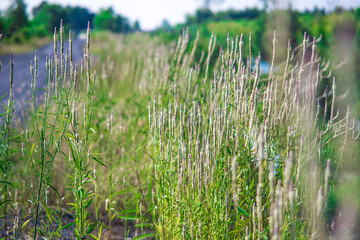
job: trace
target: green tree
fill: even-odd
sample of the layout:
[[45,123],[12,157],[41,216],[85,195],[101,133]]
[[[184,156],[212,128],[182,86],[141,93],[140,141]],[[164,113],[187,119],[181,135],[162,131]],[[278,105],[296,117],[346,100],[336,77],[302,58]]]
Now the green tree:
[[113,8],[109,8],[105,10],[102,10],[95,16],[94,21],[94,27],[103,30],[109,30],[115,32],[128,32],[130,31],[130,27],[128,19],[119,15],[114,14]]
[[94,21],[94,27],[102,30],[110,30],[112,29],[113,19],[113,10],[110,6],[110,8],[103,10],[102,10],[95,16]]
[[68,6],[67,5],[66,10],[69,20],[70,28],[73,30],[77,30],[86,29],[88,21],[93,22],[95,15],[95,14],[90,12],[87,8],[79,7],[72,7]]
[[141,30],[140,24],[138,20],[136,20],[133,25],[132,27],[132,31],[136,31],[134,32],[138,31],[142,31]]
[[41,10],[49,5],[48,2],[44,1],[43,0],[40,4],[32,9],[32,13],[33,17],[35,17],[39,14]]
[[10,7],[9,7],[7,11],[8,13],[8,32],[11,34],[17,31],[28,24],[28,17],[26,13],[26,6],[23,0],[14,0]]
[[5,19],[4,18],[0,16],[0,34],[4,33],[5,31]]
[[198,9],[196,12],[196,19],[197,23],[202,23],[212,18],[213,14],[211,10],[207,8],[202,8],[204,9]]
[[169,22],[165,19],[162,21],[161,27],[160,27],[163,31],[168,32],[174,31],[173,30],[173,29]]
[[59,5],[54,4],[50,4],[43,7],[34,18],[32,21],[33,26],[40,26],[45,25],[46,29],[50,32],[54,31],[54,27],[58,26],[60,22],[61,19],[63,19],[64,26],[65,25],[69,23],[69,19],[67,11],[62,7]]

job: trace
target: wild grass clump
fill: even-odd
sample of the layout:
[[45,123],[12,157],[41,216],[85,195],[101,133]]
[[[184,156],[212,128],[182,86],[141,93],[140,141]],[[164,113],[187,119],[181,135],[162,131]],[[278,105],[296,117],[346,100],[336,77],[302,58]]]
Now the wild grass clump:
[[[46,238],[61,238],[65,229],[74,226],[74,238],[83,239],[89,236],[95,227],[100,223],[89,217],[88,208],[92,203],[94,194],[88,186],[94,177],[90,175],[89,160],[93,158],[90,148],[89,143],[94,134],[92,127],[92,112],[94,100],[94,87],[95,75],[91,73],[90,64],[90,31],[89,27],[84,57],[80,73],[72,58],[72,40],[70,31],[69,38],[69,49],[65,53],[64,44],[64,28],[61,22],[60,27],[60,44],[57,40],[58,35],[55,27],[54,38],[54,53],[46,59],[47,83],[45,88],[37,86],[38,68],[38,58],[36,53],[30,68],[31,78],[31,95],[30,100],[31,108],[29,121],[22,121],[26,128],[19,136],[12,133],[13,91],[13,77],[10,73],[10,90],[9,103],[3,115],[4,150],[2,156],[3,161],[2,168],[4,177],[2,191],[2,203],[4,211],[3,238],[17,237],[17,230],[26,229],[23,234],[30,235],[33,239]],[[57,184],[53,182],[54,170],[53,165],[62,158],[63,167],[68,166],[69,170],[63,168],[62,171],[68,172],[69,181],[62,179],[62,185],[66,185],[70,195],[60,196]],[[58,216],[60,209],[65,206],[59,203],[60,198],[67,199],[66,205],[70,206],[69,211],[73,212],[72,221],[66,223]],[[17,213],[18,212],[13,231],[9,230],[9,224],[6,218],[8,214],[6,210],[10,202]],[[13,141],[18,141],[18,148],[13,161],[10,156],[14,153]],[[14,193],[10,186],[20,189],[15,191],[15,199],[9,199]],[[79,105],[84,109],[83,115],[79,113]],[[11,72],[13,72],[13,62],[11,57]],[[26,214],[20,215],[21,209]],[[102,164],[96,157],[98,163]],[[14,177],[19,177],[16,181]],[[8,180],[11,175],[12,179]]]
[[[193,60],[191,55],[184,54],[188,44],[188,36],[186,32],[180,36],[173,59],[164,71],[164,77],[148,106],[150,138],[154,148],[154,178],[156,182],[154,208],[157,236],[161,239],[207,239],[210,235],[212,239],[263,238],[278,239],[282,238],[303,239],[331,237],[333,228],[327,226],[333,219],[329,218],[328,200],[331,195],[342,162],[359,137],[348,108],[344,111],[338,111],[335,78],[328,84],[329,65],[316,54],[316,39],[309,41],[305,33],[303,44],[294,50],[287,46],[287,59],[279,66],[272,65],[269,74],[261,74],[260,55],[252,57],[251,36],[248,50],[243,49],[244,42],[243,35],[234,39],[228,37],[226,49],[221,50],[212,75],[209,71],[215,35],[210,41],[208,54],[206,60]],[[274,38],[274,56],[277,46]]]

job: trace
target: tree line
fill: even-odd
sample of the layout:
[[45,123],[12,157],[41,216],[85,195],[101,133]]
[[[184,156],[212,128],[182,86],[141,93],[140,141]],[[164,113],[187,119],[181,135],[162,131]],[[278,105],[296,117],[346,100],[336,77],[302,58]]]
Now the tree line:
[[140,26],[138,21],[132,24],[130,22],[126,17],[116,13],[112,8],[102,9],[97,13],[93,13],[87,8],[76,6],[75,7],[69,6],[64,7],[58,4],[52,4],[44,1],[32,9],[29,15],[24,0],[13,0],[10,6],[4,11],[0,13],[0,34],[1,32],[6,40],[12,42],[21,43],[28,40],[33,37],[44,37],[51,34],[56,26],[58,26],[61,18],[66,29],[71,29],[76,32],[86,29],[89,20],[92,28],[100,30],[108,30],[120,33],[126,33],[140,30]]

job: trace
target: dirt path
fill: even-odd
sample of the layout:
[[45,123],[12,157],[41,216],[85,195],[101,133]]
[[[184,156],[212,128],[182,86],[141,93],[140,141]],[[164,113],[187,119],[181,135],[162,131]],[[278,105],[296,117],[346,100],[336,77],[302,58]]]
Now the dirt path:
[[[25,116],[24,114],[24,110],[26,107],[26,101],[30,100],[31,92],[31,83],[30,64],[34,57],[34,52],[30,53],[14,55],[14,98],[16,101],[15,108],[15,112],[17,116],[21,118]],[[2,106],[8,102],[8,96],[10,85],[9,81],[10,75],[10,69],[9,64],[10,60],[10,56],[0,56],[0,60],[2,64],[0,75],[0,97],[1,97],[7,94],[7,96],[0,100],[0,113],[4,112]],[[37,51],[38,57],[38,76],[36,85],[36,88],[44,88],[46,85],[46,65],[45,67],[46,58],[49,54],[53,55],[53,44],[49,44],[42,48]],[[86,40],[77,39],[73,39],[73,62],[79,62],[83,57],[83,46]],[[64,49],[67,50],[68,48],[68,41],[64,45]],[[60,47],[58,45],[58,50]]]

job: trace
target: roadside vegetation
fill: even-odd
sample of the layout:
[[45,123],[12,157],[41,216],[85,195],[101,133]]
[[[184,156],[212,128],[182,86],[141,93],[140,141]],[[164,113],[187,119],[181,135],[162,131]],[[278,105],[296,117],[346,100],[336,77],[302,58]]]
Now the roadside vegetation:
[[[62,19],[66,35],[71,28],[74,38],[81,32],[86,32],[87,23],[90,21],[90,26],[98,30],[107,30],[119,33],[128,33],[141,30],[138,21],[132,23],[125,17],[115,13],[111,7],[107,9],[101,9],[97,14],[93,13],[87,8],[76,6],[75,7],[69,6],[64,7],[58,4],[53,4],[43,1],[37,6],[32,9],[30,16],[27,12],[27,6],[23,0],[13,0],[10,6],[4,12],[0,12],[0,32],[2,35],[1,43],[13,52],[29,52],[51,42],[52,34],[55,28]],[[8,54],[8,52],[2,48],[0,54]]]
[[[131,26],[126,18],[114,13],[111,8],[92,15],[87,9],[58,6],[44,2],[34,9],[32,19],[14,17],[25,12],[22,0],[17,1],[0,20],[0,32],[4,29],[2,52],[8,43],[22,46],[39,41],[53,42],[54,50],[46,60],[47,86],[38,86],[38,57],[35,51],[33,61],[29,64],[31,75],[31,94],[27,103],[27,118],[21,119],[15,113],[13,61],[11,56],[9,100],[0,114],[0,239],[115,239],[122,238],[143,239],[341,239],[360,237],[357,227],[359,220],[359,136],[357,82],[359,68],[355,64],[359,57],[359,11],[339,9],[332,13],[317,10],[301,13],[289,10],[268,12],[256,9],[214,13],[206,9],[198,10],[194,16],[188,16],[185,24],[173,27],[166,24],[153,33],[138,32],[139,26],[135,23]],[[72,39],[85,27],[86,39],[83,61],[72,62]],[[261,64],[265,60],[271,68],[264,74]],[[58,28],[59,16],[66,16]],[[69,41],[69,49],[64,48],[65,41]],[[16,23],[19,18],[27,23]],[[82,20],[73,22],[75,16]]]
[[[343,178],[358,168],[356,164],[348,168],[357,158],[359,131],[357,121],[353,118],[344,92],[339,91],[329,65],[317,52],[318,40],[304,34],[302,44],[293,49],[291,43],[284,45],[272,44],[273,54],[270,72],[262,75],[260,66],[261,54],[253,46],[257,36],[247,33],[235,36],[228,35],[221,51],[217,54],[217,36],[212,34],[205,52],[200,57],[196,54],[201,34],[192,39],[187,30],[183,30],[175,44],[164,44],[163,39],[144,33],[118,35],[107,32],[96,32],[91,39],[89,23],[83,61],[79,64],[72,62],[72,52],[63,48],[66,35],[64,25],[53,35],[54,51],[47,61],[47,85],[45,89],[37,87],[37,53],[30,67],[32,92],[29,103],[29,118],[20,120],[14,114],[13,79],[10,73],[9,101],[1,116],[1,200],[2,218],[1,237],[7,239],[26,236],[36,239],[85,238],[108,239],[117,236],[129,236],[136,239],[154,238],[161,239],[278,239],[283,238],[309,239],[342,238],[346,234],[357,235],[352,225],[347,225],[347,232],[342,231],[341,213],[345,200],[338,194],[346,188],[349,195],[354,189]],[[275,64],[277,52],[285,49],[286,54],[282,64]]]

